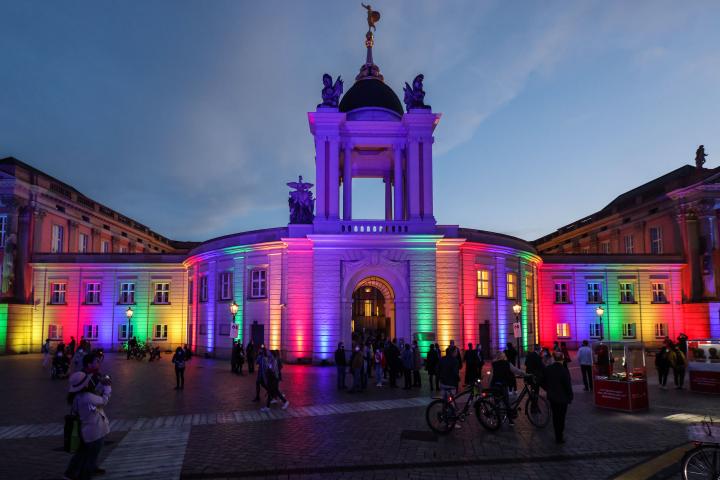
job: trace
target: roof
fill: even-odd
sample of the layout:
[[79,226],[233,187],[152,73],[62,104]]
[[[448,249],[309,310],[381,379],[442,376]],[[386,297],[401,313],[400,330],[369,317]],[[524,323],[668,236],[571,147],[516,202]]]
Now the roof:
[[387,109],[393,111],[402,116],[404,112],[401,102],[393,90],[381,80],[377,78],[364,78],[355,82],[342,98],[339,105],[340,112],[346,113],[360,108],[369,107],[375,107]]

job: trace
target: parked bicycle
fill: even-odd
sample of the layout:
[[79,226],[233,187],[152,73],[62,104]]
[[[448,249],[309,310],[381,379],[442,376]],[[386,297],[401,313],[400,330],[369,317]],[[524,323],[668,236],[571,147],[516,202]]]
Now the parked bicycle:
[[690,426],[688,429],[689,438],[694,441],[695,447],[686,453],[682,460],[682,474],[684,480],[716,480],[720,479],[720,426],[714,424],[712,418],[697,425]]
[[481,383],[478,381],[471,386],[469,386],[459,393],[454,394],[455,388],[444,388],[442,398],[433,400],[426,409],[426,420],[431,430],[442,435],[450,433],[454,428],[458,421],[463,422],[472,411],[470,406],[474,404],[479,397],[481,389]]
[[515,417],[517,413],[522,410],[521,404],[526,397],[524,407],[526,416],[532,425],[539,428],[545,427],[550,419],[550,413],[549,402],[539,394],[539,387],[537,379],[534,375],[524,375],[524,386],[521,392],[515,399],[509,400],[510,411],[507,411],[501,390],[492,388],[483,390],[480,398],[475,404],[476,415],[483,427],[491,431],[495,431],[499,429],[504,421],[507,421],[509,416]]

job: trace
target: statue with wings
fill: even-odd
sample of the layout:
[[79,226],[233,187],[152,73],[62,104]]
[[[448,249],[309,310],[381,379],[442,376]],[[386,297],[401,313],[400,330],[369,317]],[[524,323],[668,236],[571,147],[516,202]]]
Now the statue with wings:
[[302,176],[299,176],[298,181],[287,183],[287,186],[293,189],[290,193],[288,201],[290,210],[290,224],[309,224],[313,222],[314,218],[314,199],[312,193],[309,189],[313,187],[313,184],[304,182]]
[[323,84],[324,86],[322,90],[322,103],[317,106],[320,107],[332,107],[337,108],[339,103],[339,99],[343,92],[343,81],[339,75],[337,79],[333,85],[332,78],[329,74],[325,73],[323,76]]

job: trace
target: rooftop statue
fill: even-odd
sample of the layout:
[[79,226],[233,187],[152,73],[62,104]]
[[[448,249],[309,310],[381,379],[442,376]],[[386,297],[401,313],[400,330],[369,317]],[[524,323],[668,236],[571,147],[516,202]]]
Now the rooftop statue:
[[333,86],[332,77],[326,73],[323,76],[322,103],[317,106],[320,107],[330,107],[337,108],[339,103],[339,99],[343,92],[343,81],[339,75]]
[[361,6],[367,10],[368,31],[377,30],[375,25],[380,19],[380,13],[377,11],[373,11],[371,5],[366,5],[361,2]]
[[304,182],[302,176],[299,176],[298,182],[290,182],[286,185],[295,190],[290,192],[289,202],[290,214],[290,224],[311,224],[314,219],[314,199],[312,193],[309,189],[313,187],[313,184]]
[[423,89],[424,74],[419,74],[414,78],[412,86],[405,82],[404,93],[404,102],[408,111],[411,109],[430,109],[430,105],[425,105],[424,101],[425,93]]
[[705,157],[707,157],[707,153],[706,155],[704,148],[704,145],[700,145],[696,151],[695,163],[697,168],[702,168],[706,161]]

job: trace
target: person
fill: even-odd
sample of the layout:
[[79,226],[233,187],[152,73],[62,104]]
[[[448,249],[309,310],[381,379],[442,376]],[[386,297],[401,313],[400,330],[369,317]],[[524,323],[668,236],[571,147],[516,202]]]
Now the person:
[[514,425],[514,419],[516,415],[515,411],[511,409],[509,399],[509,387],[515,383],[515,375],[523,375],[524,372],[509,362],[504,352],[498,352],[495,360],[492,364],[492,371],[491,386],[499,390],[501,397],[506,409],[508,421],[510,425]]
[[592,391],[593,387],[592,376],[592,351],[587,340],[583,340],[582,345],[578,350],[577,355],[578,362],[579,362],[585,391]]
[[282,408],[284,410],[288,408],[289,402],[279,389],[279,384],[281,376],[281,368],[276,351],[268,353],[267,350],[263,350],[263,355],[266,359],[263,363],[262,373],[264,378],[263,382],[267,391],[267,402],[265,406],[261,407],[261,411],[266,412],[270,410],[271,403],[277,398],[283,403]]
[[404,390],[408,390],[412,388],[411,377],[414,364],[413,352],[411,351],[410,344],[405,344],[402,352],[401,356],[404,378]]
[[350,392],[357,392],[361,391],[361,377],[363,362],[363,356],[360,350],[360,346],[356,344],[353,349],[350,364],[353,380],[353,384],[351,388]]
[[161,354],[160,347],[156,345],[154,346],[149,342],[148,341],[147,348],[149,355],[149,362],[153,362],[152,361],[157,359],[158,361],[161,357]]
[[688,349],[687,340],[688,342],[688,337],[685,333],[680,333],[677,338],[677,345],[679,349],[683,354],[686,359],[687,357]]
[[335,360],[337,379],[337,389],[342,390],[346,389],[345,378],[346,374],[347,362],[345,350],[343,342],[339,342],[338,347],[335,352]]
[[420,370],[422,367],[422,359],[420,349],[417,341],[413,341],[412,349],[413,355],[413,369],[412,373],[413,375],[413,379],[412,386],[415,387],[421,388],[421,383]]
[[565,368],[569,368],[567,366],[572,360],[569,351],[565,342],[564,341],[560,343],[560,350],[563,355],[563,366],[565,366]]
[[365,345],[360,345],[360,351],[362,359],[362,364],[360,374],[360,379],[361,389],[364,390],[367,388],[368,373],[369,359],[368,347]]
[[563,366],[564,357],[562,352],[553,352],[554,363],[545,369],[543,381],[543,387],[547,393],[547,398],[550,403],[556,443],[561,444],[565,443],[564,434],[565,422],[568,406],[573,401],[573,394],[570,374],[568,369]]
[[464,383],[467,385],[472,385],[476,380],[478,376],[478,358],[475,350],[472,343],[468,343],[468,349],[464,352],[465,374]]
[[525,361],[526,374],[534,375],[539,383],[542,379],[542,377],[544,366],[541,356],[541,345],[535,345],[532,351],[527,354]]
[[607,345],[601,344],[598,345],[596,350],[597,360],[597,371],[598,375],[603,376],[609,376],[611,373],[611,368],[610,353]]
[[180,390],[184,389],[184,383],[185,361],[185,356],[184,352],[182,348],[178,346],[173,356],[171,362],[175,365],[176,385],[175,390]]
[[433,391],[433,387],[435,386],[435,389],[439,391],[439,381],[437,373],[438,365],[440,360],[438,351],[436,348],[435,344],[430,344],[429,351],[426,358],[425,367],[427,371],[428,375],[428,379],[430,386],[430,391]]
[[92,387],[91,391],[100,395],[101,389],[100,362],[99,356],[92,352],[83,357],[82,367],[81,371],[91,376],[89,385]]
[[71,372],[77,372],[82,370],[82,362],[83,358],[87,353],[85,349],[85,345],[82,341],[72,357],[71,364]]
[[686,358],[679,346],[680,345],[674,345],[668,357],[670,365],[673,371],[675,387],[677,389],[683,389],[684,383],[686,364]]
[[67,400],[71,407],[71,413],[78,416],[80,421],[80,436],[82,440],[78,449],[71,459],[64,473],[64,480],[87,480],[98,474],[104,474],[105,471],[97,467],[97,460],[103,445],[105,437],[110,432],[110,425],[103,407],[108,404],[111,394],[111,382],[108,376],[104,377],[100,394],[93,393],[95,388],[91,384],[91,374],[79,371],[72,374],[69,379],[69,391]]
[[553,352],[560,352],[561,350],[560,346],[558,341],[554,341],[553,346]]
[[397,346],[397,340],[393,338],[393,341],[388,344],[385,351],[386,356],[386,360],[388,367],[388,372],[390,379],[390,387],[397,388],[397,379],[399,372],[399,368],[401,365],[400,352]]
[[239,351],[238,344],[239,343],[237,340],[233,340],[232,342],[231,357],[231,372],[237,374],[238,372],[238,355]]
[[375,352],[373,360],[375,360],[375,387],[382,387],[383,367],[382,369],[383,361],[383,355],[382,348],[380,348],[379,342],[375,348]]
[[71,358],[75,353],[76,345],[76,341],[74,337],[75,336],[71,336],[71,340],[67,347],[67,352]]
[[50,339],[48,338],[47,337],[44,343],[41,348],[41,353],[43,353],[43,358],[42,365],[45,369],[49,364],[50,362],[51,352]]
[[185,358],[186,363],[190,361],[192,357],[192,351],[188,346],[187,344],[184,344],[183,351]]
[[514,365],[518,365],[517,363],[518,351],[515,347],[511,341],[506,344],[506,348],[504,352],[508,361],[512,364]]
[[[265,382],[264,370],[266,366],[266,350],[264,345],[261,345],[258,354],[255,364],[257,365],[258,369],[256,380],[256,394],[252,401],[255,402],[260,402],[260,388],[263,387],[267,392],[267,386]],[[248,344],[248,349],[251,349],[252,339],[249,345]],[[252,345],[253,350],[255,345]]]
[[457,360],[458,352],[456,348],[449,349],[447,354],[439,360],[438,368],[439,386],[443,391],[447,391],[452,394],[458,389],[460,378],[459,360]]
[[243,371],[243,366],[245,362],[245,353],[244,348],[241,341],[238,341],[238,347],[237,370],[236,374],[237,373],[242,376],[243,374],[242,369]]
[[661,389],[666,389],[667,379],[670,367],[671,366],[668,357],[669,352],[667,347],[663,346],[658,352],[655,357],[655,366],[658,373],[659,381],[659,385]]
[[134,335],[128,342],[126,354],[126,358],[129,360],[132,354],[134,354],[138,347],[138,343],[136,338]]
[[256,350],[254,342],[251,338],[246,348],[246,353],[248,364],[248,370],[249,374],[254,373],[256,362]]

